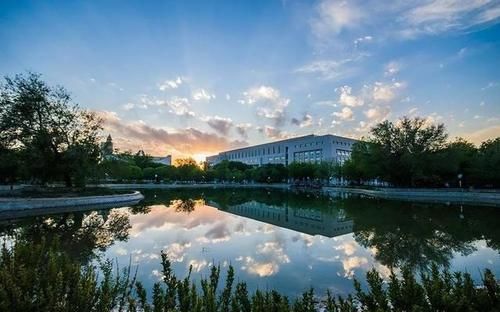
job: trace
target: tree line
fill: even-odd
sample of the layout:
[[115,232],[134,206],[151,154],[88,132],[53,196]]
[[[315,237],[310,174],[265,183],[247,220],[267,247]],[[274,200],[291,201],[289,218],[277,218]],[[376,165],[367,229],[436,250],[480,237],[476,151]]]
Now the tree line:
[[368,180],[377,179],[388,182],[395,186],[416,187],[442,187],[446,186],[455,187],[467,186],[486,187],[500,187],[500,137],[482,142],[479,147],[461,138],[451,141],[447,141],[448,136],[444,124],[429,124],[426,119],[404,117],[396,122],[385,121],[372,128],[369,137],[354,144],[351,156],[342,166],[342,175],[356,184],[361,184]]
[[137,153],[133,156],[130,152],[116,153],[115,157],[103,160],[97,167],[97,179],[112,179],[118,182],[131,181],[154,181],[167,183],[176,181],[187,182],[218,182],[241,183],[246,182],[269,183],[285,183],[291,180],[316,181],[325,181],[335,173],[338,169],[334,164],[325,162],[315,164],[293,163],[288,166],[281,164],[267,164],[259,166],[253,166],[238,162],[225,160],[213,166],[208,166],[204,164],[199,164],[193,159],[189,158],[177,159],[174,166],[167,166],[153,162],[151,155]]

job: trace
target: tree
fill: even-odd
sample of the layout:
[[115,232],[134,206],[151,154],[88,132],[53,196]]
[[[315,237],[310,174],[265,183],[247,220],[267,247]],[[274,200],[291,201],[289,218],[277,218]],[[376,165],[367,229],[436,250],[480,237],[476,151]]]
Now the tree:
[[415,186],[424,176],[425,171],[424,169],[429,162],[432,155],[444,147],[447,135],[443,124],[429,124],[427,120],[417,117],[412,119],[404,117],[396,123],[385,121],[377,125],[371,130],[370,147],[370,153],[371,161],[375,161],[379,167],[378,173],[381,173],[383,179],[396,185]]
[[500,186],[500,136],[492,140],[488,140],[482,143],[478,151],[478,154],[475,163],[477,167],[476,171],[476,175],[482,184],[485,184],[491,186]]
[[448,183],[457,185],[458,175],[462,174],[464,178],[464,182],[473,182],[475,178],[474,175],[475,160],[477,153],[477,148],[471,143],[461,138],[458,138],[454,141],[449,143],[441,150],[435,153],[431,162],[429,162],[427,174],[438,184]]
[[29,176],[43,183],[63,179],[69,187],[74,183],[84,184],[89,171],[89,167],[97,165],[99,157],[99,146],[98,142],[102,121],[95,113],[79,109],[77,105],[72,103],[70,94],[62,87],[51,87],[41,79],[41,74],[29,73],[25,75],[17,75],[13,78],[6,77],[4,82],[0,87],[0,146],[6,150],[18,150],[22,164]]
[[197,166],[197,165],[196,161],[192,158],[188,157],[190,158],[180,158],[175,160],[175,165],[178,167],[185,165],[190,165]]

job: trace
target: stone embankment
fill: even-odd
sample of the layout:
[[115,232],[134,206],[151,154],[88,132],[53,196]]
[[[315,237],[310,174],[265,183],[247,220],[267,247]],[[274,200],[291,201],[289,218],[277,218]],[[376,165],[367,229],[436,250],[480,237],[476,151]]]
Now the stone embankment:
[[500,194],[499,190],[485,191],[453,190],[439,189],[412,189],[390,188],[368,189],[355,188],[337,187],[324,187],[323,191],[331,196],[335,196],[341,193],[357,194],[368,197],[395,200],[415,201],[424,202],[434,202],[460,204],[471,204],[495,206],[500,206]]
[[139,191],[135,191],[128,194],[121,194],[98,196],[67,197],[49,198],[0,198],[0,214],[4,215],[12,212],[41,210],[46,211],[50,210],[55,212],[59,211],[62,212],[69,211],[74,208],[81,210],[81,207],[90,207],[94,208],[99,207],[122,205],[132,205],[137,203],[144,199],[144,197]]

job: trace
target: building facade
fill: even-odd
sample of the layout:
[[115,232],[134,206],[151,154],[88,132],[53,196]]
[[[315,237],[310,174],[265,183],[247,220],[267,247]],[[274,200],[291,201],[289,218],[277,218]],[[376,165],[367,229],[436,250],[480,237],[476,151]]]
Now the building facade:
[[170,155],[166,155],[168,156],[153,157],[152,161],[155,163],[161,164],[169,166],[173,165],[172,164],[172,156]]
[[293,162],[304,163],[309,163],[332,162],[342,163],[350,157],[352,147],[356,140],[348,138],[332,135],[309,135],[258,145],[226,151],[220,153],[206,158],[207,164],[211,166],[215,165],[224,160],[242,162],[249,165],[282,164],[286,166]]

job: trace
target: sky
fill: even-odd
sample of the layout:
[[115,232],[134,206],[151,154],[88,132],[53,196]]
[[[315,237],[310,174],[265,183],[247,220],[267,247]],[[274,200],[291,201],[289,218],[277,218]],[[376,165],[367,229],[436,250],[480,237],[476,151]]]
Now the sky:
[[157,156],[171,154],[176,158],[190,156],[198,160],[227,149],[309,134],[333,134],[355,138],[367,137],[371,127],[384,120],[394,121],[403,116],[427,117],[430,122],[446,124],[450,139],[461,136],[477,144],[486,139],[500,136],[500,0],[350,1],[321,0],[317,1],[284,0],[280,1],[44,1],[2,0],[0,4],[0,76],[10,76],[28,71],[39,72],[50,85],[63,85],[72,95],[73,100],[83,108],[95,111],[104,119],[104,135],[111,134],[116,147],[122,150],[142,150]]

